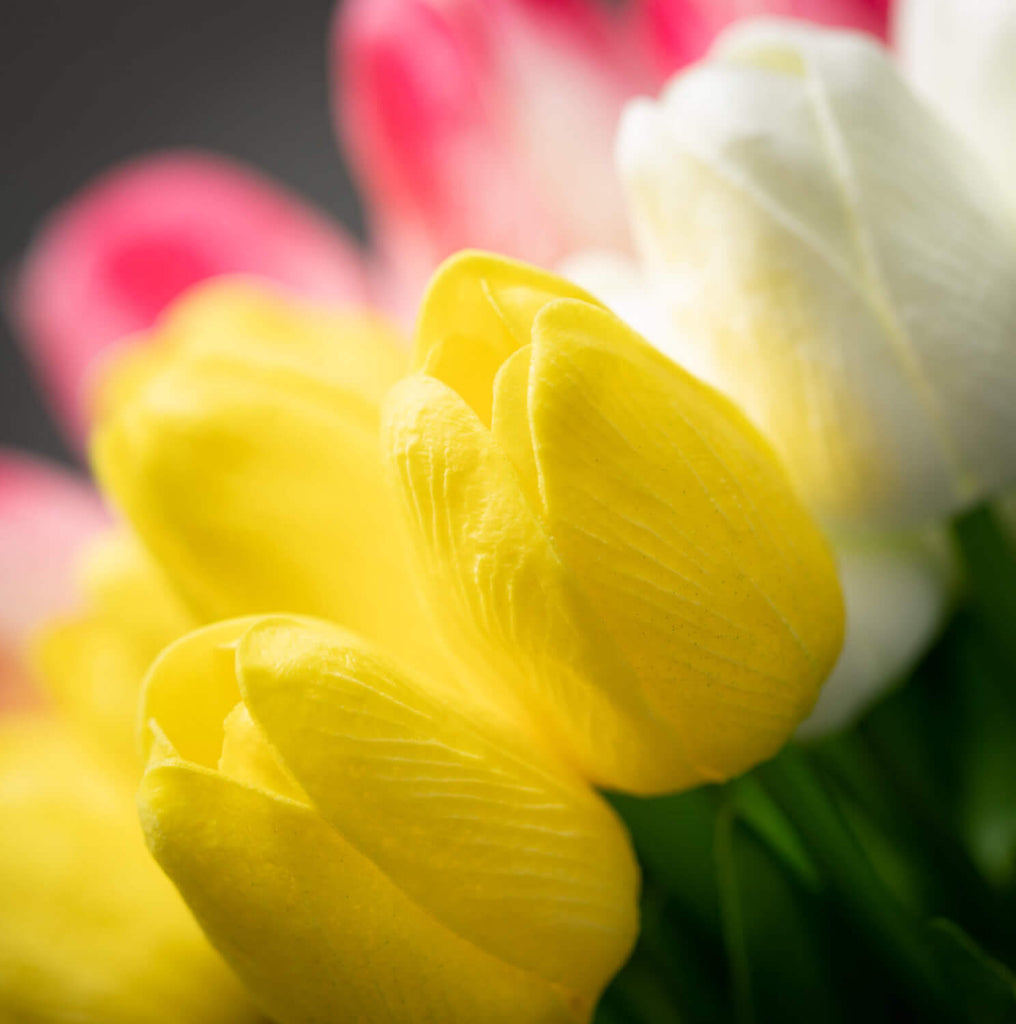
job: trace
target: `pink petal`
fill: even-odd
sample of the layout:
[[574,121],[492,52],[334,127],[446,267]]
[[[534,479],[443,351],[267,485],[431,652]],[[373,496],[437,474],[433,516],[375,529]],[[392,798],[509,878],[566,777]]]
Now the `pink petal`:
[[30,457],[0,450],[0,710],[28,701],[31,693],[24,661],[25,646],[30,633],[47,618],[72,608],[75,602],[74,567],[76,555],[84,543],[109,525],[109,518],[95,490],[84,479],[61,468]]
[[622,28],[609,19],[606,9],[584,0],[349,0],[341,5],[333,30],[334,96],[337,120],[369,200],[381,243],[403,277],[417,285],[451,251],[470,246],[492,249],[547,265],[577,247],[626,245],[624,212],[612,162],[613,136],[623,102],[646,85]]
[[887,38],[890,0],[636,0],[639,9],[636,15],[642,22],[648,47],[654,55],[660,72],[666,75],[703,56],[718,33],[738,19],[767,15],[798,18],[826,25],[856,29],[868,32],[884,40]]
[[229,273],[251,274],[273,280],[314,297],[337,302],[361,302],[366,294],[364,271],[356,250],[342,229],[271,181],[221,157],[183,152],[148,156],[110,171],[54,212],[29,251],[14,297],[14,306],[24,337],[66,424],[77,435],[86,427],[84,388],[89,368],[100,351],[149,327],[165,306],[183,290],[208,277]]

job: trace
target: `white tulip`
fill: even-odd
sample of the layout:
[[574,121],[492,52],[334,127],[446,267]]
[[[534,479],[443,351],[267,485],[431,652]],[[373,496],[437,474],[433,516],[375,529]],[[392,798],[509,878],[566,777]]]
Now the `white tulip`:
[[908,90],[881,47],[862,35],[764,20],[726,33],[706,62],[676,77],[659,102],[636,100],[624,114],[618,145],[619,162],[649,286],[667,289],[669,330],[703,350],[704,375],[738,401],[781,453],[803,496],[827,523],[868,528],[895,528],[939,520],[992,494],[1016,478],[1016,237],[991,176],[954,132]]
[[1016,214],[1016,3],[1009,0],[900,0],[895,5],[895,38],[903,71],[917,90],[964,135],[994,173]]

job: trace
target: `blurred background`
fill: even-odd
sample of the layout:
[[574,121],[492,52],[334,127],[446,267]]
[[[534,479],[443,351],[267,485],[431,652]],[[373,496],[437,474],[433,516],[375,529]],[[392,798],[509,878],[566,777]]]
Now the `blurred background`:
[[[328,106],[326,40],[335,0],[304,0],[282,4],[275,0],[174,0],[173,4],[139,3],[135,0],[94,0],[73,4],[62,0],[4,0],[0,22],[0,155],[4,183],[0,198],[0,277],[5,289],[32,235],[49,211],[110,164],[147,151],[184,145],[205,148],[235,156],[273,176],[359,233],[361,211],[335,143]],[[67,460],[71,458],[29,373],[6,316],[0,322],[0,446],[15,446]]]

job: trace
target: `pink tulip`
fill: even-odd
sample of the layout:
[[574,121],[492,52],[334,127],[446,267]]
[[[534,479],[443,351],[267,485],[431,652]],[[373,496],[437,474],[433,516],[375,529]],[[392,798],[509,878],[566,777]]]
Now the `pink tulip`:
[[31,632],[46,619],[74,607],[73,563],[83,543],[110,524],[96,492],[82,479],[65,470],[36,459],[0,450],[0,712],[30,703],[37,698],[29,682],[24,653]]
[[222,158],[194,153],[169,153],[140,159],[107,173],[53,214],[33,244],[14,294],[14,313],[24,339],[61,417],[73,436],[80,437],[87,424],[85,393],[89,369],[105,348],[149,327],[165,306],[187,287],[216,274],[239,273],[265,277],[317,298],[339,302],[363,302],[367,286],[359,256],[341,228],[262,176]]
[[571,250],[593,246],[626,247],[627,233],[611,155],[617,121],[624,101],[654,84],[637,58],[624,27],[606,7],[584,0],[347,0],[340,8],[333,29],[334,101],[338,127],[369,199],[375,233],[400,287],[412,291],[444,256],[463,246],[482,247],[550,265]]
[[890,0],[636,0],[637,8],[636,18],[641,19],[646,46],[653,55],[659,71],[666,75],[703,56],[718,33],[738,19],[768,15],[804,19],[826,25],[860,29],[883,39],[887,38]]

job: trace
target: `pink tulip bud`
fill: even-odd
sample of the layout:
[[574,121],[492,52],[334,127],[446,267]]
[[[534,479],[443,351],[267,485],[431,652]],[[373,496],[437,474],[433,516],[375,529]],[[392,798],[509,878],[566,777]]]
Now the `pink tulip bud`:
[[314,297],[339,303],[363,301],[366,288],[364,272],[353,246],[338,227],[269,180],[223,158],[195,153],[168,153],[133,161],[101,177],[54,213],[31,247],[15,292],[14,311],[25,340],[62,419],[73,436],[80,437],[87,425],[85,394],[89,369],[102,350],[148,328],[171,300],[197,282],[221,274],[247,274],[267,278]]
[[584,0],[349,0],[340,7],[333,34],[336,114],[340,130],[373,208],[374,229],[397,278],[411,284],[412,295],[442,257],[462,247],[480,246],[547,265],[576,248],[626,245],[627,234],[612,159],[614,133],[624,101],[649,86],[621,23],[615,23],[606,7]]
[[831,26],[858,29],[886,39],[888,30],[889,0],[637,0],[636,19],[641,21],[646,46],[654,55],[658,71],[668,74],[703,56],[718,33],[739,19],[763,16],[796,18]]

